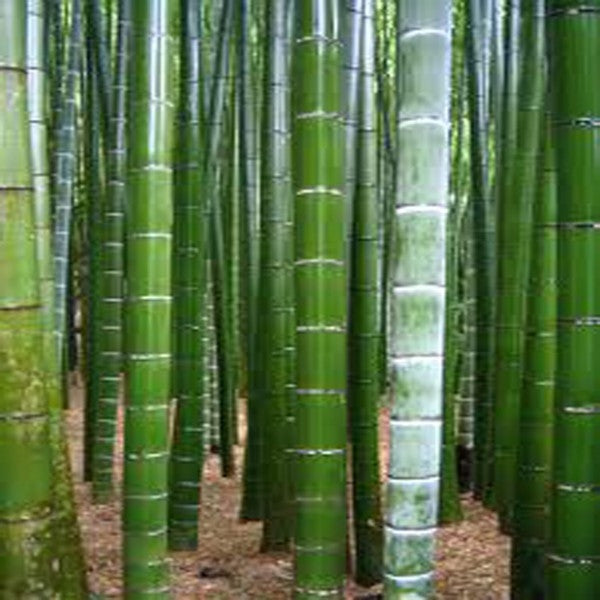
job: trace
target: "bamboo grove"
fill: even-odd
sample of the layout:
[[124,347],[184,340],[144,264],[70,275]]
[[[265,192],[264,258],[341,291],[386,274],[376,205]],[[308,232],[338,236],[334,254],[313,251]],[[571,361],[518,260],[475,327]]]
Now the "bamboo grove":
[[[121,505],[123,598],[171,598],[171,562],[198,549],[205,463],[215,454],[223,476],[240,483],[239,521],[262,522],[261,553],[290,553],[294,569],[289,591],[294,599],[343,598],[350,579],[388,599],[436,598],[436,528],[459,521],[475,501],[496,514],[499,530],[511,539],[510,586],[514,600],[600,598],[600,406],[598,402],[600,341],[600,201],[600,77],[595,60],[600,52],[600,0],[0,0],[0,598],[90,598],[70,464],[67,410],[81,414],[84,440],[79,469],[94,503]],[[74,372],[83,378],[83,411],[75,400]]]

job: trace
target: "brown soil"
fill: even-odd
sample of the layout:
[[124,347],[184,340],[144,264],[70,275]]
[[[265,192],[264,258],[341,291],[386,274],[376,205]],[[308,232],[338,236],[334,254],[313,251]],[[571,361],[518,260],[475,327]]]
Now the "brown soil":
[[[205,467],[200,518],[199,551],[174,555],[172,559],[172,580],[173,598],[179,600],[246,600],[276,600],[288,598],[292,575],[290,557],[286,555],[265,555],[259,553],[261,528],[259,523],[239,523],[240,477],[242,453],[240,448],[236,448],[237,477],[230,479],[220,478],[218,458],[211,455]],[[465,520],[458,524],[445,527],[439,532],[437,577],[438,598],[446,600],[502,600],[508,597],[508,579],[509,541],[497,532],[495,516],[468,499],[464,499]],[[68,412],[69,438],[76,481],[76,494],[88,568],[90,590],[107,598],[120,598],[121,581],[120,564],[120,505],[117,500],[107,505],[93,505],[88,488],[82,481],[82,393],[79,384],[72,387],[72,408]],[[349,582],[346,598],[374,597],[380,589],[365,590]],[[386,454],[387,441],[384,434],[382,441],[382,453]],[[117,464],[117,474],[120,479],[120,468]]]

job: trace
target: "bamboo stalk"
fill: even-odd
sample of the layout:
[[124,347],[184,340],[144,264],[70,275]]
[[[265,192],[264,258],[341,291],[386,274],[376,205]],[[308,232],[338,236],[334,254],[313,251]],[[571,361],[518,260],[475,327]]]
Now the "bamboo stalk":
[[259,296],[262,334],[260,343],[261,395],[263,399],[264,446],[263,463],[264,496],[263,533],[261,547],[263,551],[283,550],[287,548],[291,531],[288,498],[288,479],[290,475],[286,458],[286,451],[289,445],[287,415],[288,356],[286,351],[289,308],[286,288],[289,284],[289,264],[291,192],[289,130],[289,95],[287,50],[288,40],[287,13],[285,3],[271,0],[265,4],[266,33],[264,82],[262,123],[263,133],[261,171],[261,272]]
[[205,351],[203,329],[204,325],[206,272],[206,196],[202,188],[202,154],[204,133],[201,122],[202,102],[200,72],[201,16],[200,7],[196,1],[182,0],[181,7],[180,93],[174,185],[175,197],[174,281],[175,313],[175,389],[177,405],[170,461],[169,530],[169,546],[171,550],[191,550],[197,547],[199,509],[204,447],[202,417],[203,413],[204,357]]
[[122,524],[123,535],[124,598],[168,598],[167,523],[168,422],[170,389],[171,343],[171,253],[172,205],[171,140],[173,108],[170,92],[172,85],[170,67],[175,49],[173,35],[175,2],[168,0],[150,0],[132,3],[131,58],[129,67],[128,160],[126,196],[127,216],[125,257],[127,277],[125,321],[126,341],[124,481]]
[[398,181],[394,227],[395,239],[391,269],[393,283],[391,305],[392,398],[390,412],[390,457],[387,488],[387,510],[385,522],[384,591],[386,598],[431,597],[433,593],[433,563],[434,537],[438,508],[443,382],[443,355],[445,284],[445,238],[449,151],[448,132],[449,122],[451,48],[451,3],[447,0],[439,0],[423,3],[401,0],[398,4]]
[[544,148],[539,160],[531,248],[531,263],[527,301],[527,324],[524,357],[523,385],[520,412],[514,511],[514,529],[511,565],[511,583],[516,595],[525,600],[534,600],[547,590],[545,552],[548,536],[552,448],[552,436],[556,347],[556,238],[556,176],[549,118],[542,134]]
[[59,366],[61,373],[65,368],[67,324],[67,303],[72,224],[72,213],[76,166],[76,127],[77,117],[76,92],[79,82],[82,51],[81,5],[79,0],[72,0],[72,18],[69,39],[68,58],[64,81],[61,107],[58,122],[57,140],[53,157],[54,167],[53,198],[54,214],[53,249],[54,259],[55,329]]
[[600,540],[592,524],[597,523],[600,512],[600,496],[596,491],[600,483],[600,428],[597,393],[600,385],[600,374],[596,358],[600,350],[600,330],[597,324],[600,307],[598,224],[600,220],[598,146],[597,117],[600,113],[599,76],[594,60],[600,51],[600,1],[572,2],[549,0],[547,15],[550,62],[550,88],[553,96],[552,115],[557,162],[557,317],[556,396],[551,503],[551,533],[546,559],[548,563],[548,596],[551,600],[595,597],[600,579]]
[[101,328],[99,375],[99,395],[93,455],[93,494],[96,502],[107,501],[113,494],[113,468],[117,413],[123,357],[123,335],[122,326],[124,266],[123,244],[124,240],[124,206],[126,163],[126,78],[131,10],[130,0],[118,0],[118,24],[115,71],[112,91],[113,97],[112,105],[114,110],[111,121],[107,169],[107,192],[102,215],[102,269],[100,282],[102,299],[100,311]]
[[55,587],[52,569],[51,525],[52,521],[52,478],[47,395],[43,380],[48,368],[44,361],[43,312],[39,290],[34,213],[34,195],[28,129],[26,51],[26,3],[19,0],[10,0],[3,4],[0,14],[0,102],[3,107],[0,126],[0,255],[0,360],[3,366],[0,376],[0,468],[3,475],[0,479],[0,596],[8,598],[53,596],[60,591]]
[[383,537],[380,494],[378,444],[379,383],[378,374],[379,329],[378,318],[378,215],[377,198],[375,89],[373,0],[364,0],[361,29],[358,93],[356,163],[357,167],[352,222],[350,285],[348,396],[352,450],[352,487],[356,559],[355,578],[361,585],[371,585],[381,579]]
[[294,550],[295,564],[294,598],[298,600],[319,597],[341,598],[344,579],[346,539],[345,493],[346,449],[346,305],[347,283],[344,259],[346,253],[342,110],[341,87],[341,51],[339,43],[339,0],[320,0],[315,2],[295,2],[295,39],[292,52],[292,171],[295,200],[295,258],[297,385],[294,411],[295,423],[294,452],[295,520]]
[[529,257],[533,201],[536,185],[537,160],[540,153],[541,126],[543,121],[544,69],[544,0],[537,0],[521,5],[521,38],[519,50],[521,54],[517,106],[517,134],[512,171],[505,175],[515,178],[507,183],[507,195],[501,198],[498,221],[498,295],[497,384],[496,388],[494,478],[496,504],[502,531],[511,531],[516,469],[516,450],[517,446],[525,328],[526,288],[529,275]]

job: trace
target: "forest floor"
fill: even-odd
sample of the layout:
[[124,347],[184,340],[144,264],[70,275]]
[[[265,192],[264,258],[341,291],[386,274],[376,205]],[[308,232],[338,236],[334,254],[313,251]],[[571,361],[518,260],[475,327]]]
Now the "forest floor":
[[[242,449],[238,446],[235,450],[237,477],[229,479],[220,478],[218,458],[212,455],[207,460],[204,475],[198,551],[175,554],[172,561],[172,595],[175,600],[288,600],[292,577],[290,555],[264,555],[259,552],[261,525],[256,523],[240,523],[238,518],[241,486]],[[508,598],[509,540],[498,533],[495,516],[466,497],[463,501],[465,518],[462,522],[442,528],[438,534],[437,583],[437,598],[444,600],[503,600]],[[82,449],[83,433],[82,388],[76,384],[72,388],[72,406],[68,413],[69,439],[76,485],[76,494],[87,562],[88,576],[91,591],[103,598],[119,598],[121,589],[120,543],[120,501],[102,505],[92,504],[88,486],[82,483]],[[379,598],[380,587],[367,590],[348,583],[346,599]],[[387,439],[382,435],[382,455],[387,454]],[[118,444],[122,444],[122,427],[118,428]],[[121,468],[117,465],[117,478],[119,483]],[[382,425],[387,416],[382,413]]]

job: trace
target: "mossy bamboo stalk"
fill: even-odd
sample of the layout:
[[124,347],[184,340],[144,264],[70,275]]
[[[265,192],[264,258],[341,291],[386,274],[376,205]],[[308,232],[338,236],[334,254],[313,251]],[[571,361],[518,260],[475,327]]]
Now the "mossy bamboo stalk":
[[295,477],[294,598],[301,600],[318,597],[341,598],[344,579],[346,548],[346,401],[346,306],[347,280],[344,258],[346,254],[342,111],[341,84],[341,51],[339,41],[339,0],[319,0],[314,2],[295,2],[295,40],[292,47],[292,172],[295,200],[295,258],[297,385],[295,407],[294,471]]
[[124,482],[122,523],[123,535],[124,596],[129,599],[169,597],[167,550],[167,506],[168,426],[171,354],[171,285],[172,171],[171,167],[173,104],[170,93],[173,84],[171,71],[172,57],[175,51],[173,35],[175,2],[171,0],[149,0],[132,3],[131,36],[131,58],[129,66],[128,141],[126,197],[127,215],[125,258],[127,277],[125,321],[126,341]]
[[44,370],[44,384],[50,416],[50,450],[52,458],[53,488],[52,542],[56,550],[54,556],[60,566],[55,572],[58,586],[62,593],[75,599],[83,597],[86,592],[85,572],[79,531],[76,519],[68,451],[63,423],[63,400],[62,380],[58,367],[57,349],[54,337],[54,299],[52,262],[50,188],[46,104],[48,97],[48,88],[44,57],[44,32],[47,19],[44,3],[40,0],[27,0],[27,75],[29,124],[31,148],[31,166],[34,190],[36,251],[42,310]]
[[448,186],[451,48],[451,3],[447,0],[432,0],[425,3],[400,0],[398,4],[398,172],[393,256],[391,268],[393,287],[391,302],[392,400],[390,411],[390,454],[388,476],[384,560],[384,592],[387,598],[430,598],[433,594],[433,564],[434,536],[438,513],[439,480],[442,426],[444,317],[445,313],[445,241]]
[[31,144],[31,164],[34,189],[36,242],[44,332],[44,355],[47,366],[46,385],[49,397],[62,394],[62,383],[58,367],[56,347],[54,340],[54,305],[50,190],[50,167],[48,157],[48,145],[46,103],[48,96],[48,83],[44,60],[44,45],[45,10],[42,0],[27,0],[27,76],[29,125]]
[[0,481],[0,596],[8,598],[33,597],[54,597],[59,591],[55,586],[52,568],[51,525],[52,521],[52,481],[49,436],[48,402],[44,380],[45,374],[43,312],[40,295],[36,254],[36,237],[34,215],[34,191],[31,166],[27,105],[26,39],[26,4],[20,0],[8,0],[0,11],[0,102],[3,108],[0,125],[0,287],[0,359],[4,367],[0,376],[0,465],[3,475]]

